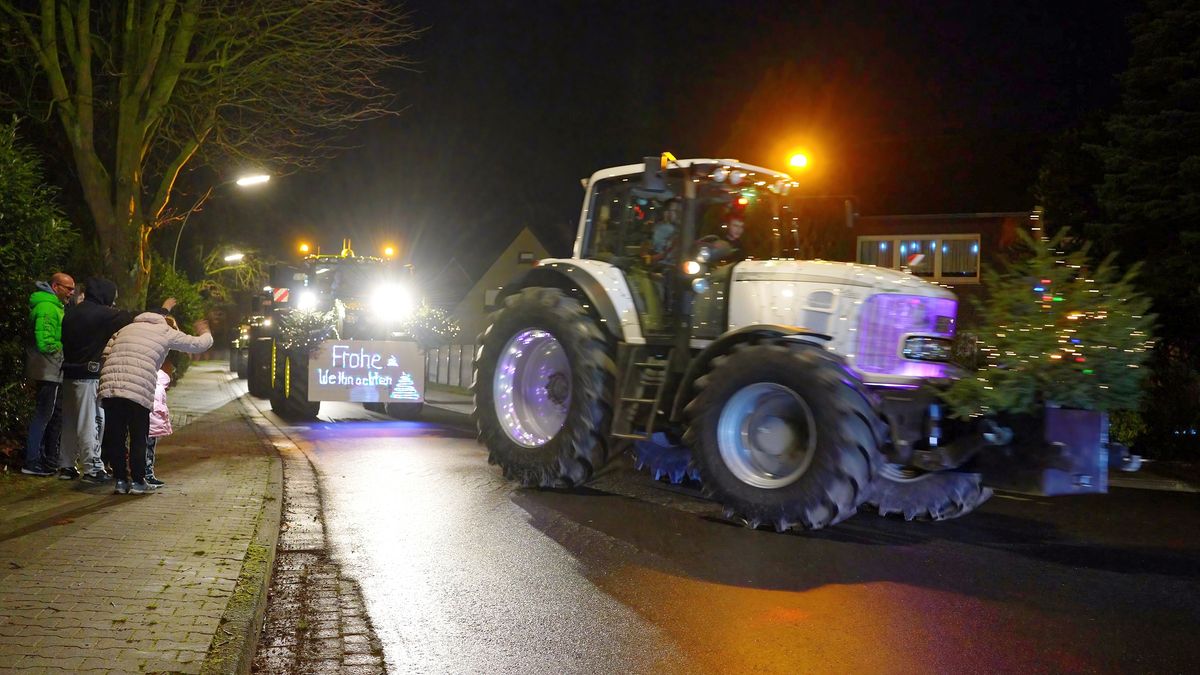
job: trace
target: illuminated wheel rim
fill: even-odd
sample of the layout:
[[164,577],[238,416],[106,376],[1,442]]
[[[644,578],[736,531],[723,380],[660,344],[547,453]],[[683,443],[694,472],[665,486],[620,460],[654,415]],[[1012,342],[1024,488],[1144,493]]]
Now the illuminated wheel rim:
[[538,329],[526,329],[513,336],[502,350],[495,373],[493,386],[495,410],[501,427],[512,441],[524,447],[533,448],[545,445],[562,429],[567,418],[571,395],[571,372],[567,357],[561,345],[549,332]]
[[808,468],[814,456],[817,439],[815,420],[811,409],[803,398],[787,387],[773,383],[755,383],[740,389],[723,408],[718,421],[717,436],[719,453],[726,467],[744,484],[766,489],[778,489],[794,483]]

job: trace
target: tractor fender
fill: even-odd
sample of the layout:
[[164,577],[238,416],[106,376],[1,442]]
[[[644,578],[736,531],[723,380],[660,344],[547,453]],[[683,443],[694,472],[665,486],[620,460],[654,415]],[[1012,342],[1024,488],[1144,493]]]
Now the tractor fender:
[[601,261],[568,259],[550,259],[541,261],[538,265],[524,272],[505,285],[497,297],[497,305],[501,304],[504,299],[528,287],[554,287],[577,296],[587,309],[594,311],[603,330],[615,340],[636,344],[644,344],[638,313],[624,275],[619,268]]
[[682,411],[694,395],[693,385],[696,380],[710,369],[711,362],[714,358],[728,353],[738,345],[765,338],[793,339],[822,345],[833,339],[831,335],[815,332],[803,327],[772,324],[757,324],[745,326],[725,334],[704,347],[696,356],[692,358],[676,391],[671,411],[670,420],[677,421],[682,419]]

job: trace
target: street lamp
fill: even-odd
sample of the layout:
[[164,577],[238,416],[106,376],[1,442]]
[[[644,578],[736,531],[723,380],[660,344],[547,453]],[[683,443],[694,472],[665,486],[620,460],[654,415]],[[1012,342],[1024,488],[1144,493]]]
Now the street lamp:
[[264,183],[270,181],[270,175],[264,174],[257,174],[253,175],[249,175],[238,178],[235,182],[239,186],[244,187]]
[[270,180],[270,176],[266,174],[253,174],[244,176],[231,181],[226,181],[209,187],[203,196],[195,202],[185,215],[181,223],[173,250],[171,268],[174,273],[176,266],[178,249],[182,234],[192,213],[209,198],[216,187],[234,183],[241,187],[256,185],[264,183]]
[[808,167],[809,161],[808,155],[802,152],[799,152],[792,154],[789,160],[789,166],[800,169],[804,169]]

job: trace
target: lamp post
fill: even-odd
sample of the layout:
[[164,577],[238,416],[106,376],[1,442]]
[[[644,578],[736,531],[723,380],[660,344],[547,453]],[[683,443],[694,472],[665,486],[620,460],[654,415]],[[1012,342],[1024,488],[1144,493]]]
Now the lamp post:
[[190,217],[197,209],[202,204],[209,198],[216,187],[234,183],[241,187],[257,185],[268,182],[271,176],[267,174],[253,174],[240,177],[234,180],[222,182],[208,188],[204,195],[194,203],[185,215],[179,228],[173,250],[171,267],[173,272],[176,268],[177,254],[182,234]]

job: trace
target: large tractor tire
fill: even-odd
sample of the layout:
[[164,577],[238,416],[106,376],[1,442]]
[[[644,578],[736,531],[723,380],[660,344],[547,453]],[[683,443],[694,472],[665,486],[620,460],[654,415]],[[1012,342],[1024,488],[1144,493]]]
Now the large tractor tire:
[[936,521],[956,518],[969,513],[989,499],[993,493],[991,488],[983,487],[980,474],[950,472],[926,472],[890,464],[883,464],[868,492],[866,503],[883,516],[898,515],[907,520],[931,520]]
[[369,411],[386,415],[398,420],[412,420],[418,418],[423,409],[424,403],[420,401],[413,402],[407,401],[405,402],[369,402],[363,404],[364,408]]
[[248,348],[240,348],[235,350],[236,358],[236,365],[234,370],[235,374],[238,379],[247,379],[249,371],[248,354]]
[[319,414],[320,402],[308,402],[308,354],[297,354],[288,350],[276,349],[274,385],[270,396],[271,410],[285,420],[315,420]]
[[269,398],[272,388],[272,375],[274,367],[272,351],[273,341],[268,339],[253,340],[248,348],[247,365],[248,374],[247,381],[250,395],[260,398]]
[[883,429],[871,397],[855,374],[837,356],[816,345],[796,341],[774,340],[737,346],[730,354],[714,359],[712,369],[695,383],[697,394],[685,409],[689,424],[685,440],[692,450],[705,494],[721,503],[731,517],[742,519],[750,528],[768,524],[778,530],[823,528],[849,518],[865,500],[870,483],[883,459],[880,450]]
[[573,487],[584,483],[610,459],[605,437],[611,418],[611,394],[616,369],[607,343],[596,322],[577,301],[556,288],[528,288],[506,298],[504,307],[490,317],[491,324],[479,338],[480,347],[475,362],[474,393],[479,439],[489,450],[489,462],[500,465],[506,477],[528,487]]
[[420,401],[407,401],[405,402],[390,402],[386,403],[384,412],[393,419],[402,420],[413,420],[419,417],[423,409],[424,403]]

